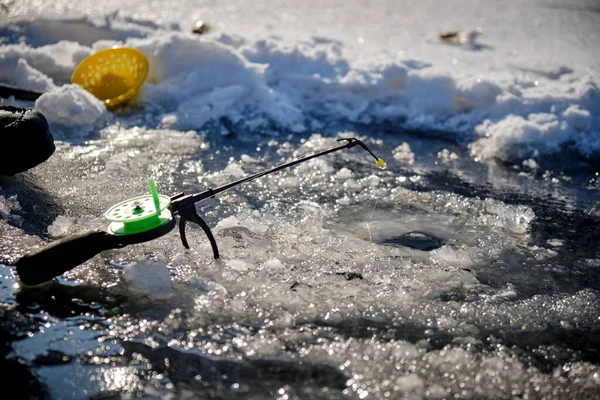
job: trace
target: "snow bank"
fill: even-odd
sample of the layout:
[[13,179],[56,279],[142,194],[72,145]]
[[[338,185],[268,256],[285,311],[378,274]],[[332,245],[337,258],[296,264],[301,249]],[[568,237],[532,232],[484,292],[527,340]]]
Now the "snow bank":
[[73,36],[70,40],[66,40],[51,44],[40,46],[34,46],[23,43],[0,46],[0,78],[3,82],[31,90],[48,90],[56,84],[65,84],[69,82],[75,66],[91,53],[91,49],[77,42],[77,37]]
[[[369,124],[392,124],[410,129],[446,131],[450,137],[469,141],[472,155],[481,159],[495,158],[511,162],[558,153],[567,148],[579,152],[582,157],[597,157],[600,152],[600,98],[595,69],[556,65],[529,69],[494,66],[498,56],[466,58],[484,62],[480,67],[471,62],[458,69],[445,66],[445,60],[428,54],[421,60],[404,57],[402,51],[394,55],[362,60],[352,56],[353,44],[323,37],[295,40],[272,36],[262,37],[243,37],[225,30],[201,36],[178,32],[180,28],[138,23],[124,30],[126,16],[107,14],[100,27],[95,19],[79,20],[73,34],[48,21],[36,28],[36,35],[64,39],[54,43],[31,36],[25,42],[0,45],[1,80],[31,89],[51,90],[66,84],[75,65],[92,52],[115,45],[137,47],[149,57],[150,73],[140,97],[156,127],[185,130],[207,129],[227,134],[232,129],[275,134],[282,132],[309,132],[337,122]],[[71,127],[90,126],[103,115],[97,103],[68,87],[64,91],[38,102],[52,122]],[[51,111],[61,102],[75,101],[78,113],[62,104],[61,111]],[[492,50],[472,44],[463,51]],[[430,52],[440,51],[442,44],[428,44]],[[458,65],[458,59],[452,59],[452,65]]]

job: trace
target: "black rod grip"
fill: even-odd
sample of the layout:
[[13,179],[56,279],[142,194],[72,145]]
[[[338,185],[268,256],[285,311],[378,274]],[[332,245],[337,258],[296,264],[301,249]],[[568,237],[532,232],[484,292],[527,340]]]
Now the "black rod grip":
[[26,285],[36,285],[50,280],[56,277],[90,259],[104,250],[123,247],[124,245],[115,240],[113,235],[103,231],[92,231],[81,234],[70,236],[56,241],[45,247],[24,256],[16,262],[16,269],[22,283]]
[[0,84],[0,97],[5,98],[12,96],[20,100],[27,100],[34,101],[38,98],[44,93],[30,90],[22,89],[12,86],[4,84]]

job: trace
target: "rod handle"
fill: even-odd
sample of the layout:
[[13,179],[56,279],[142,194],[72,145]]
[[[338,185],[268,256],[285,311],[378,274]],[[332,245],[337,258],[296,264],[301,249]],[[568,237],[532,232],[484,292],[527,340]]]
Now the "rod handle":
[[29,286],[43,283],[63,274],[105,250],[123,247],[125,245],[114,240],[114,236],[104,231],[92,231],[81,234],[74,235],[56,241],[40,249],[26,255],[19,259],[15,264],[17,272],[22,283]]

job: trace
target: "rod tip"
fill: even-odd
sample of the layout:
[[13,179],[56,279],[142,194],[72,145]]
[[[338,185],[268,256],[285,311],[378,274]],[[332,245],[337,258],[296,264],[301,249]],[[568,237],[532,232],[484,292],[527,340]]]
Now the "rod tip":
[[384,169],[386,168],[386,164],[384,160],[382,158],[378,158],[377,160],[377,164],[380,169]]

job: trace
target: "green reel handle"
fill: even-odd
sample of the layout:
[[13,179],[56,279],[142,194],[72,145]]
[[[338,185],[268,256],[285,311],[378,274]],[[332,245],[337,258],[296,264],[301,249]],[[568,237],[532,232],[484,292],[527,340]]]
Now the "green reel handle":
[[70,236],[57,241],[37,251],[24,256],[16,262],[16,269],[22,283],[26,285],[38,285],[62,274],[74,268],[103,251],[111,249],[120,248],[126,245],[114,240],[115,236],[103,231],[92,231],[86,233]]

